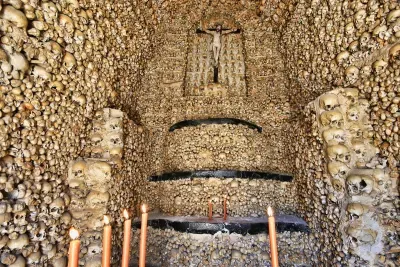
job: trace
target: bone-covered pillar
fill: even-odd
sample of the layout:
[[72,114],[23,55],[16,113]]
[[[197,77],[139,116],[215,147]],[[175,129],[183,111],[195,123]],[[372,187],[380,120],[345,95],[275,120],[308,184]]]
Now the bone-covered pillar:
[[[123,136],[123,130],[122,123],[124,114],[118,110],[106,108],[95,113],[89,145],[84,151],[93,158],[81,158],[69,163],[68,179],[69,191],[71,199],[69,207],[69,211],[72,217],[71,224],[78,228],[81,233],[81,255],[83,256],[79,263],[85,266],[101,266],[102,240],[103,216],[110,213],[115,217],[114,210],[110,210],[109,206],[113,187],[112,170],[121,166],[122,162]],[[54,204],[59,203],[55,199]]]
[[326,197],[323,201],[328,223],[320,222],[323,224],[332,226],[335,230],[330,234],[337,237],[331,241],[336,245],[336,250],[333,254],[337,257],[344,257],[348,260],[354,261],[365,266],[375,265],[379,260],[379,254],[383,248],[383,237],[386,231],[383,221],[379,217],[383,207],[390,206],[392,201],[388,197],[390,193],[392,181],[384,158],[380,157],[371,137],[372,126],[369,117],[369,105],[367,100],[360,97],[357,88],[338,88],[319,97],[307,106],[315,113],[317,129],[315,135],[323,148],[325,161],[322,165],[322,173]]

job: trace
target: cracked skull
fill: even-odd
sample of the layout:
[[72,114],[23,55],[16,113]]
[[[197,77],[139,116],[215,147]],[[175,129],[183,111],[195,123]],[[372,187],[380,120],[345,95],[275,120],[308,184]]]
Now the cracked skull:
[[352,175],[347,178],[347,186],[349,194],[353,195],[357,195],[365,193],[368,194],[372,192],[374,184],[373,179],[367,176],[359,175]]

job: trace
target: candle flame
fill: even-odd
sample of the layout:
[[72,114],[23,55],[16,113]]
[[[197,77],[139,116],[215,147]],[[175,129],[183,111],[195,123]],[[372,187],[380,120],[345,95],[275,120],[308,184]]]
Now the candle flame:
[[69,232],[70,238],[75,240],[76,239],[80,238],[79,237],[79,232],[74,228],[72,226]]
[[125,210],[124,208],[123,213],[123,217],[128,220],[129,218],[129,214],[126,208]]
[[147,205],[145,204],[143,204],[141,210],[142,208],[142,212],[145,213],[147,212]]
[[110,224],[110,220],[109,216],[105,215],[104,216],[104,224],[106,225]]
[[274,211],[273,211],[272,207],[269,206],[267,210],[267,213],[269,217],[273,216],[274,215]]

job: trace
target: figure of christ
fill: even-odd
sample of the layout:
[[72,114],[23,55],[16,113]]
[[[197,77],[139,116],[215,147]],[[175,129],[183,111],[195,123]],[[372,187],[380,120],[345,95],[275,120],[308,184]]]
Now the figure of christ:
[[[212,45],[214,61],[214,68],[218,68],[220,53],[222,44],[221,43],[221,39],[222,35],[224,35],[238,31],[237,29],[223,30],[221,25],[217,25],[216,29],[215,30],[211,30],[205,29],[204,32],[213,36],[213,41]],[[200,30],[196,31],[199,33],[203,33],[203,31],[198,31]]]

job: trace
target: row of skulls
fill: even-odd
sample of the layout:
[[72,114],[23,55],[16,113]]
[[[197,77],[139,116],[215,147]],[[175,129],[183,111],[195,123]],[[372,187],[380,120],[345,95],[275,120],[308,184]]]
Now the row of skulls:
[[[385,160],[377,154],[377,150],[371,143],[371,139],[367,134],[371,127],[368,115],[368,102],[360,98],[358,90],[353,88],[339,88],[323,95],[313,102],[316,112],[319,116],[320,137],[323,141],[326,153],[327,167],[331,188],[328,197],[329,201],[336,204],[342,209],[346,209],[348,215],[343,223],[345,229],[342,234],[343,243],[343,249],[372,264],[376,261],[376,256],[382,249],[382,231],[384,231],[379,222],[371,217],[377,210],[392,204],[384,201],[390,192],[388,187],[390,183]],[[365,253],[365,247],[374,248],[376,254]]]

